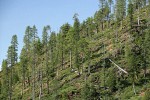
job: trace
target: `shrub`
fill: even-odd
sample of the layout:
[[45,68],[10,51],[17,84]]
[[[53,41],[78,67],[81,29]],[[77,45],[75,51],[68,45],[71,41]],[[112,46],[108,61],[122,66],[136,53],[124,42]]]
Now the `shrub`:
[[144,98],[143,96],[143,100],[150,100],[150,89],[148,89],[145,93]]

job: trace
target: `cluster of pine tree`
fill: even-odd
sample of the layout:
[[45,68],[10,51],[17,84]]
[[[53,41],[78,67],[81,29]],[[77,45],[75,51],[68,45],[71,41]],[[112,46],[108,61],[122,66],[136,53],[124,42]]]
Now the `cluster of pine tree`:
[[[70,100],[74,99],[93,100],[115,100],[119,99],[124,100],[128,99],[137,100],[139,99],[148,100],[150,99],[150,85],[148,85],[150,82],[150,34],[150,0],[99,0],[100,8],[98,11],[96,11],[93,17],[89,17],[81,23],[78,18],[78,13],[73,16],[74,21],[73,25],[66,23],[61,26],[59,32],[51,31],[51,27],[48,25],[43,27],[42,38],[38,38],[38,32],[36,26],[27,26],[25,32],[23,41],[24,45],[19,56],[20,60],[18,62],[18,45],[17,36],[15,35],[12,36],[11,44],[8,48],[7,59],[3,60],[2,65],[2,70],[0,74],[0,99],[5,100],[9,99],[10,100],[30,99],[34,100],[39,98],[39,100],[43,99],[58,100]],[[77,88],[73,86],[76,82],[81,85]],[[69,78],[68,80],[63,78]]]

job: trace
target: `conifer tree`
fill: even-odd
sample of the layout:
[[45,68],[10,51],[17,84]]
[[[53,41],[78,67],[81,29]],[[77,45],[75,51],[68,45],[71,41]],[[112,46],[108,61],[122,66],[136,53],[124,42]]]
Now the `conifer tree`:
[[99,0],[100,8],[102,16],[101,25],[102,23],[102,31],[104,27],[103,23],[104,25],[104,12],[105,0]]
[[56,75],[55,74],[54,72],[57,65],[56,61],[57,63],[56,59],[57,61],[57,54],[56,41],[56,34],[53,30],[50,35],[49,42],[49,48],[50,58],[49,56],[50,60],[50,64],[49,62],[50,66],[49,71],[50,78],[52,78]]
[[109,7],[110,11],[111,14],[112,12],[111,8],[112,9],[113,0],[108,0]]
[[2,85],[1,89],[1,93],[2,95],[1,99],[8,99],[9,89],[9,82],[8,69],[7,60],[3,60],[2,65],[2,78],[1,87]]
[[137,74],[138,68],[137,70],[136,61],[137,63],[136,58],[134,52],[132,52],[132,47],[130,47],[126,46],[126,50],[125,54],[126,52],[125,56],[126,54],[126,58],[128,69],[128,71],[130,76],[129,77],[131,81],[133,89],[134,94],[136,95],[135,83],[137,78]]
[[119,21],[121,21],[125,18],[126,14],[126,0],[116,0],[116,19]]
[[12,65],[13,63],[13,65],[17,63],[18,55],[17,56],[18,46],[17,35],[13,35],[12,38],[11,42],[13,55],[12,54],[13,57]]
[[31,54],[31,50],[33,39],[32,41],[33,36],[32,29],[30,26],[27,26],[25,32],[25,34],[23,40],[24,44],[24,48],[26,52],[24,56],[25,56],[27,60],[27,65],[26,63],[27,68],[27,72],[26,72],[28,80],[28,84],[30,87],[30,79],[32,67],[31,69],[32,65],[32,63],[31,58],[32,60]]
[[144,48],[143,53],[144,63],[145,63],[143,67],[144,69],[144,77],[146,77],[147,72],[146,74],[147,70],[147,68],[150,64],[150,55],[149,57],[150,53],[150,45],[149,47],[150,41],[150,34],[149,33],[150,29],[149,29],[145,31],[145,35],[144,44],[143,42],[144,47],[143,50]]
[[132,30],[133,26],[132,28],[133,22],[133,12],[134,8],[133,10],[133,5],[131,1],[129,1],[128,8],[128,13],[130,20],[129,24],[130,22],[130,27]]
[[35,25],[34,25],[31,31],[33,35],[32,40],[33,41],[32,46],[33,44],[32,49],[32,99],[35,100],[35,67],[37,66],[36,61],[36,56],[37,58],[36,53],[36,51],[35,44],[38,37],[37,36],[37,30]]
[[75,14],[73,18],[74,18],[74,26],[73,24],[74,30],[74,36],[75,46],[74,50],[75,48],[75,66],[78,70],[78,74],[80,75],[80,71],[79,68],[80,70],[79,63],[79,53],[78,49],[79,45],[78,47],[78,42],[80,39],[80,34],[79,36],[80,29],[79,31],[80,27],[80,23],[79,20],[77,16],[77,14]]
[[[42,43],[44,47],[43,50],[44,56],[43,60],[44,59],[43,63],[45,64],[43,64],[46,69],[46,75],[47,83],[46,81],[47,85],[47,92],[49,95],[49,77],[50,79],[49,75],[50,77],[49,64],[48,66],[49,62],[48,64],[49,59],[49,55],[51,58],[51,55],[49,53],[49,43],[48,45],[49,41],[49,39],[48,41],[49,37],[48,32],[51,32],[51,29],[49,25],[45,26],[43,29],[42,42]],[[50,48],[50,50],[51,50],[51,49]]]
[[61,62],[62,70],[64,67],[64,61],[65,57],[64,59],[64,54],[66,47],[65,49],[66,40],[66,36],[69,30],[70,26],[67,22],[66,24],[65,24],[61,26],[60,35],[61,37],[60,38],[61,46],[60,44],[61,48]]
[[7,56],[7,61],[9,68],[9,74],[10,72],[9,77],[9,83],[8,81],[9,85],[9,100],[13,99],[12,98],[12,84],[13,78],[12,80],[13,76],[12,78],[12,72],[14,60],[13,57],[14,59],[13,54],[13,46],[12,45],[8,47]]
[[21,51],[20,58],[20,64],[22,76],[22,97],[24,94],[23,92],[25,88],[26,87],[25,82],[27,74],[27,63],[28,59],[27,61],[26,51],[24,47],[23,47]]
[[65,44],[69,44],[67,46],[67,51],[69,52],[70,58],[69,56],[70,60],[70,68],[73,68],[72,63],[72,57],[74,49],[74,28],[72,27],[71,26],[68,32],[68,34],[66,38],[67,42],[66,40],[67,43]]

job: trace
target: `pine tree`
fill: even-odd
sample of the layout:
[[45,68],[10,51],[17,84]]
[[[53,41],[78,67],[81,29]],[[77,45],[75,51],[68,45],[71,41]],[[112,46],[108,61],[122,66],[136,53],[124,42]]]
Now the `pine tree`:
[[110,11],[111,14],[112,12],[111,8],[112,9],[113,0],[108,0],[109,7]]
[[149,33],[150,29],[149,29],[145,31],[145,36],[143,45],[144,45],[143,51],[144,65],[143,67],[144,71],[144,77],[146,77],[147,72],[146,74],[147,70],[147,69],[150,64],[150,55],[149,57],[150,53],[149,49],[150,51],[150,45],[149,47],[150,41],[150,34]]
[[[12,66],[15,66],[16,62],[17,64],[18,56],[18,52],[17,54],[18,48],[18,44],[17,35],[13,35],[12,38],[11,42],[12,50],[12,58],[13,56],[12,62]],[[18,76],[17,73],[14,72],[16,71],[15,68],[12,68],[12,75],[13,79],[12,84],[13,84],[18,80],[16,80]]]
[[41,99],[42,91],[42,86],[43,88],[42,84],[43,86],[42,79],[42,75],[43,69],[41,64],[42,64],[41,60],[42,62],[42,56],[41,58],[42,54],[42,44],[39,38],[38,39],[35,43],[35,48],[36,60],[35,58],[36,62],[36,71],[38,75],[36,75],[38,78],[38,82],[39,92],[38,90],[39,94],[39,100]]
[[110,12],[111,14],[108,2],[106,2],[104,8],[104,18],[107,22],[107,26],[109,29],[109,22]]
[[136,95],[135,84],[137,77],[137,72],[138,70],[136,64],[137,66],[136,61],[137,63],[136,59],[137,60],[134,54],[134,52],[132,52],[132,47],[130,47],[126,46],[126,50],[125,55],[127,63],[128,69],[128,70],[130,77],[129,77],[131,81],[133,89],[134,94]]
[[101,4],[100,7],[102,18],[101,22],[102,26],[102,31],[104,28],[104,24],[103,26],[104,22],[104,12],[105,0],[99,0],[99,4]]
[[2,91],[2,82],[0,80],[0,99],[4,98],[3,97],[2,94],[3,96]]
[[116,0],[116,17],[117,21],[121,21],[125,18],[126,14],[126,0]]
[[77,16],[77,14],[75,14],[73,18],[74,18],[74,25],[73,26],[74,30],[74,34],[75,48],[75,66],[78,70],[78,74],[80,75],[80,71],[79,62],[79,55],[78,46],[78,42],[80,39],[80,34],[79,36],[80,29],[79,31],[80,27],[80,23],[79,20]]
[[111,91],[114,91],[116,87],[115,88],[116,84],[116,77],[117,79],[116,74],[114,68],[110,69],[109,68],[109,73],[108,78],[106,82],[107,85]]
[[25,83],[26,78],[27,74],[27,65],[28,61],[27,63],[28,59],[27,61],[26,51],[24,47],[23,47],[21,51],[20,58],[20,64],[22,76],[22,97],[24,93],[23,92],[26,86]]
[[33,34],[32,32],[32,28],[29,26],[28,25],[25,31],[24,40],[23,39],[27,53],[28,54],[29,54],[31,46]]
[[[103,20],[103,16],[101,8],[100,10],[96,11],[96,13],[94,15],[94,21],[96,22],[97,26],[97,34],[100,28],[99,27],[101,24]],[[102,27],[101,29],[103,29],[103,24]]]
[[12,48],[13,52],[12,50],[13,54],[12,57],[13,55],[13,59],[12,63],[13,65],[17,63],[18,55],[17,56],[18,46],[17,35],[13,35],[12,38],[11,42]]
[[129,1],[128,8],[128,13],[130,20],[129,24],[130,22],[130,27],[132,30],[133,26],[132,28],[133,22],[133,12],[134,8],[133,10],[133,5],[131,1]]
[[63,70],[64,66],[64,61],[65,57],[64,59],[64,54],[66,47],[65,49],[66,39],[65,41],[66,37],[66,36],[69,30],[70,26],[67,22],[66,24],[65,24],[61,26],[60,35],[61,37],[60,38],[61,46],[60,44],[61,48],[61,66]]
[[13,50],[13,46],[12,45],[8,47],[8,49],[7,54],[8,52],[7,57],[7,61],[9,68],[9,73],[10,71],[9,77],[10,75],[9,80],[9,100],[13,99],[12,98],[12,86],[13,82],[12,84],[13,79],[12,74],[13,76],[12,72],[14,60],[13,53],[14,55]]
[[42,34],[42,44],[45,45],[47,41],[47,37],[48,35],[46,27],[44,26]]
[[35,25],[34,25],[31,32],[32,32],[33,36],[32,40],[33,42],[32,46],[33,44],[32,49],[32,99],[35,100],[35,67],[37,66],[36,61],[36,56],[37,58],[36,53],[36,51],[35,44],[37,40],[38,36],[37,38],[37,30]]
[[70,28],[70,26],[67,22],[65,25],[64,23],[61,27],[61,31],[64,37],[66,37],[67,34]]
[[50,58],[49,56],[50,60],[49,58],[50,62],[49,63],[50,65],[49,72],[49,76],[52,80],[54,78],[55,74],[54,72],[58,63],[57,62],[57,54],[56,41],[56,34],[54,31],[52,32],[51,33],[49,41],[49,52]]
[[[43,60],[44,58],[43,64],[46,69],[46,75],[47,83],[46,81],[47,85],[47,92],[49,95],[49,77],[50,79],[49,75],[50,77],[50,73],[49,69],[50,69],[48,65],[49,63],[48,64],[49,59],[49,55],[51,58],[51,55],[49,53],[49,43],[48,45],[49,41],[49,39],[48,41],[49,37],[48,32],[51,32],[51,29],[49,25],[47,27],[46,25],[43,29],[42,42],[42,43],[44,47],[43,50],[44,56]],[[51,48],[50,51],[51,53]]]
[[[87,58],[88,60],[89,54],[89,53],[88,49],[89,51],[88,47],[89,43],[87,42],[85,38],[81,38],[79,41],[79,52],[80,64],[82,64]],[[83,71],[83,64],[82,66],[82,73]],[[90,74],[90,73],[89,72],[89,74]]]
[[2,97],[0,98],[4,99],[8,99],[9,89],[9,82],[8,69],[7,60],[3,60],[2,65],[2,79],[1,86],[2,84],[1,91]]
[[146,4],[147,0],[142,0],[142,5],[143,7],[147,5]]
[[51,29],[49,25],[48,25],[43,28],[42,37],[42,44],[45,45],[49,42],[48,41],[47,39],[49,38],[48,35],[48,30],[52,31],[51,30]]
[[92,37],[94,34],[93,29],[94,31],[94,22],[93,24],[94,20],[92,17],[88,17],[86,21],[86,28],[87,30],[86,34],[87,32],[87,37],[93,38]]
[[27,60],[27,65],[26,63],[27,68],[27,72],[26,72],[28,80],[28,84],[30,87],[30,79],[32,68],[32,63],[31,59],[32,61],[31,52],[32,54],[31,49],[33,40],[32,39],[33,37],[32,28],[29,26],[28,25],[25,31],[24,40],[23,38],[24,44],[24,48],[26,52],[24,56],[25,56]]
[[67,41],[66,40],[67,43],[65,44],[69,44],[67,46],[67,51],[69,52],[70,58],[69,56],[70,60],[70,68],[72,69],[73,68],[72,63],[72,57],[74,49],[74,29],[75,28],[71,27],[68,32],[66,39]]

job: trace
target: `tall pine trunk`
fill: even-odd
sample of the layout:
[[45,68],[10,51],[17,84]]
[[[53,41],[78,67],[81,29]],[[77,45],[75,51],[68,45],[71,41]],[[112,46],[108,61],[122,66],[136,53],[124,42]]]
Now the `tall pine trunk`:
[[72,70],[72,51],[70,49],[70,67]]
[[9,100],[12,100],[12,66],[10,70],[10,74],[9,87]]
[[41,100],[42,94],[42,86],[43,74],[41,70],[39,74],[40,86],[40,91],[39,96],[39,100]]

